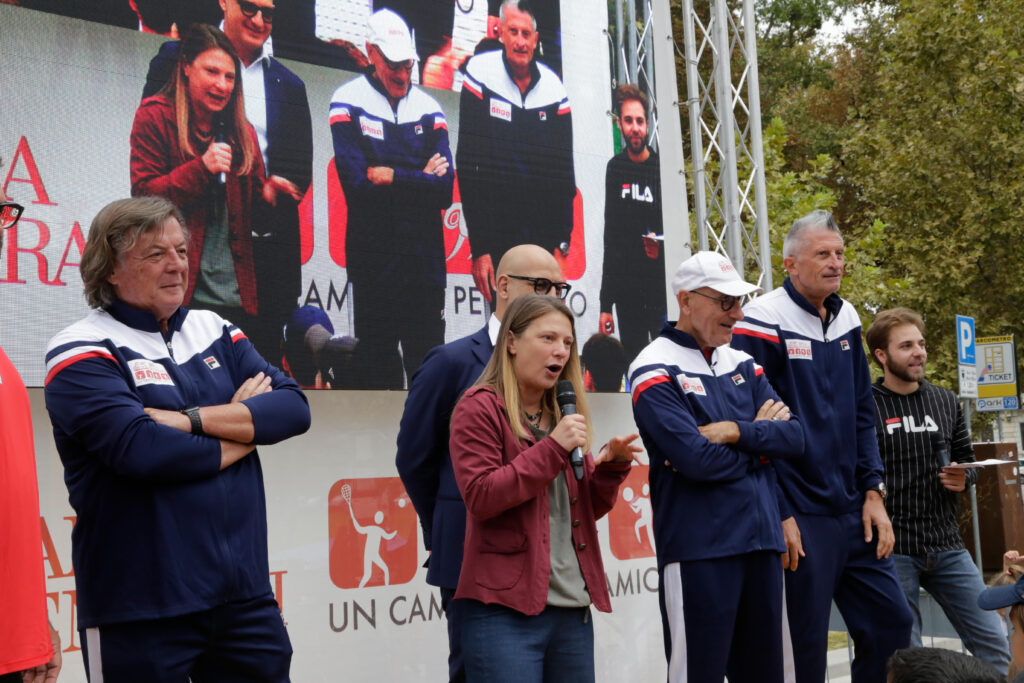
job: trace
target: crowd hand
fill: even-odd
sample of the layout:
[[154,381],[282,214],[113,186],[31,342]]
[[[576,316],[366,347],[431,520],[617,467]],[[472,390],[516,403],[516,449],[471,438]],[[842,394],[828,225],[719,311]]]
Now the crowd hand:
[[651,259],[656,259],[659,257],[660,247],[659,241],[655,239],[656,233],[650,232],[645,235],[642,238],[646,256]]
[[482,294],[486,301],[491,302],[491,293],[496,287],[492,260],[490,254],[485,254],[473,259],[471,270],[475,285],[478,291]]
[[871,542],[873,536],[872,527],[877,528],[878,534],[876,557],[881,560],[888,557],[892,552],[895,540],[891,522],[886,511],[881,497],[877,492],[869,491],[866,495],[862,510],[862,520],[864,528],[864,542]]
[[1006,551],[1003,556],[1003,571],[1007,572],[1011,565],[1016,564],[1020,561],[1021,557],[1020,553],[1016,550],[1011,549]]
[[615,329],[612,313],[602,312],[599,317],[599,330],[602,334],[609,335],[614,333]]
[[[957,468],[943,467],[939,474],[940,483],[948,490],[956,492],[960,492],[964,490],[966,486],[966,470]],[[950,464],[956,464],[955,462]]]
[[587,431],[585,417],[579,414],[563,416],[549,435],[566,451],[571,451],[577,447],[585,447],[587,440]]
[[235,403],[245,400],[254,396],[272,391],[271,382],[271,377],[262,372],[260,372],[243,382],[236,391],[230,402]]
[[698,430],[702,436],[712,443],[725,444],[729,444],[737,442],[740,435],[738,423],[732,421],[721,421],[699,426]]
[[208,172],[215,175],[221,173],[227,173],[231,171],[232,153],[230,145],[225,142],[210,142],[210,144],[207,149],[202,155],[201,160]]
[[392,167],[379,166],[367,167],[367,177],[370,182],[375,185],[392,185],[394,178],[394,171]]
[[633,433],[627,436],[617,437],[612,437],[606,445],[601,448],[594,460],[595,466],[605,462],[630,462],[635,461],[639,462],[639,456],[643,451],[641,444],[635,442],[639,437],[639,433]]
[[444,176],[448,172],[450,164],[446,157],[443,156],[439,153],[435,153],[427,163],[423,170],[423,172],[429,175]]
[[786,421],[790,420],[791,414],[789,408],[781,401],[776,401],[769,399],[761,406],[756,415],[754,421],[766,420],[781,421]]
[[781,522],[782,530],[786,549],[781,555],[784,570],[796,571],[799,561],[799,559],[806,556],[802,544],[802,537],[797,523],[794,517],[791,516]]
[[23,683],[55,683],[62,668],[61,642],[58,632],[49,624],[51,642],[54,654],[52,658],[47,662],[22,672],[22,679]]
[[265,180],[263,187],[263,197],[265,201],[275,207],[278,193],[283,193],[289,196],[296,201],[301,201],[302,197],[302,192],[298,186],[285,178],[276,175],[272,175]]

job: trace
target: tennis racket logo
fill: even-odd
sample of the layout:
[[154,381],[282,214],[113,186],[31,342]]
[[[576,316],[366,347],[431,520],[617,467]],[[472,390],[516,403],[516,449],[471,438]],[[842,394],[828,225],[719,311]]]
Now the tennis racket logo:
[[329,497],[329,534],[330,538],[329,567],[332,582],[340,588],[346,589],[407,583],[414,577],[417,567],[417,524],[415,512],[399,478],[342,479],[332,486]]

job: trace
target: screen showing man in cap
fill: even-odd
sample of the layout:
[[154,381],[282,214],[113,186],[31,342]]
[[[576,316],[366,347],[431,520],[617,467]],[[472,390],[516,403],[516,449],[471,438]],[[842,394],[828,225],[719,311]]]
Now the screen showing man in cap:
[[386,9],[375,12],[369,20],[366,48],[371,70],[337,88],[331,100],[330,119],[336,167],[347,205],[346,268],[353,289],[354,331],[358,339],[355,388],[404,389],[404,376],[411,377],[430,348],[444,343],[444,296],[446,279],[442,211],[451,204],[453,181],[447,122],[438,102],[410,83],[417,58],[407,24],[395,13]]
[[699,252],[680,264],[671,283],[680,308],[678,323],[669,323],[629,366],[635,420],[650,458],[650,480],[660,584],[659,594],[670,680],[721,681],[726,674],[730,682],[783,682],[782,592],[783,577],[778,555],[785,549],[775,492],[776,482],[772,459],[801,456],[804,444],[801,426],[772,388],[759,365],[750,356],[729,347],[734,325],[743,318],[740,299],[760,288],[743,281],[728,258],[713,252]]

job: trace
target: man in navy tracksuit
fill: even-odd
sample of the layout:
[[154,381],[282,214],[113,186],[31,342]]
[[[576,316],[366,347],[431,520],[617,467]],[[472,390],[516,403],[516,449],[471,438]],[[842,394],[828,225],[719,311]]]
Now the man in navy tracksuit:
[[679,319],[640,353],[629,369],[635,419],[649,456],[655,542],[660,573],[660,601],[670,681],[703,681],[720,683],[726,674],[731,682],[783,682],[783,571],[777,556],[784,548],[775,489],[774,458],[800,457],[804,448],[803,431],[750,356],[729,347],[733,326],[743,318],[739,299],[758,288],[743,281],[729,260],[716,252],[699,252],[681,264],[671,282],[680,307]]
[[337,170],[347,203],[346,270],[352,285],[355,334],[359,338],[356,388],[403,389],[405,376],[411,378],[430,348],[443,343],[446,272],[441,212],[451,204],[453,184],[447,122],[438,102],[409,82],[417,58],[406,22],[389,9],[376,11],[369,20],[367,50],[372,70],[338,87],[331,100],[330,121]]
[[449,450],[449,427],[453,409],[463,392],[475,382],[490,359],[504,313],[509,303],[522,294],[541,293],[564,297],[565,290],[558,264],[550,253],[535,245],[519,245],[506,252],[498,266],[495,309],[487,324],[475,333],[431,350],[412,379],[397,440],[396,467],[420,520],[426,549],[431,553],[428,563],[427,584],[439,586],[449,634],[449,680],[453,683],[465,680],[465,670],[461,652],[461,604],[453,600],[461,569],[466,522],[466,510],[454,477]]
[[800,417],[805,433],[805,454],[802,459],[777,463],[780,511],[786,544],[786,605],[797,683],[820,683],[825,674],[830,604],[834,599],[856,644],[852,673],[854,683],[885,680],[885,662],[894,650],[909,646],[912,617],[890,557],[894,542],[892,526],[884,508],[885,485],[875,432],[875,411],[868,365],[862,346],[860,320],[852,305],[837,294],[844,271],[844,242],[830,213],[818,210],[794,222],[783,246],[784,265],[789,274],[783,286],[749,303],[744,309],[745,319],[736,326],[732,345],[751,354],[762,366],[779,395]]
[[473,257],[472,270],[477,289],[489,300],[495,286],[493,261],[516,244],[537,244],[563,258],[568,252],[573,223],[573,204],[576,192],[573,158],[573,134],[571,110],[564,86],[555,72],[535,59],[538,41],[537,20],[529,3],[507,0],[500,7],[499,35],[504,49],[480,53],[468,61],[461,96],[457,160],[460,194]]
[[296,383],[261,358],[241,330],[211,311],[191,311],[181,306],[188,278],[187,241],[177,209],[160,197],[120,200],[105,207],[92,223],[82,261],[83,285],[93,312],[54,336],[46,352],[45,400],[71,503],[78,517],[71,536],[79,626],[88,678],[109,683],[246,680],[279,683],[287,681],[292,648],[269,582],[265,494],[257,444],[271,444],[306,431],[311,421],[307,401]]

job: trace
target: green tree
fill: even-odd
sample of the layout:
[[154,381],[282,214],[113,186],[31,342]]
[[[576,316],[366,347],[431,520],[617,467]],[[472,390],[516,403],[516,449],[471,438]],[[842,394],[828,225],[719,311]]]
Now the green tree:
[[1024,73],[1019,49],[1024,42],[1024,4],[1016,0],[904,0],[872,26],[874,54],[863,58],[878,66],[873,93],[850,105],[840,158],[845,182],[858,196],[847,222],[861,226],[884,225],[884,239],[871,247],[873,263],[884,281],[900,281],[907,285],[878,299],[880,305],[899,303],[923,312],[929,325],[930,374],[948,386],[956,386],[954,314],[975,315],[978,335],[1016,333],[1019,345],[1024,336],[1020,307],[1024,299],[1024,280],[1019,275],[1024,256]]

